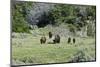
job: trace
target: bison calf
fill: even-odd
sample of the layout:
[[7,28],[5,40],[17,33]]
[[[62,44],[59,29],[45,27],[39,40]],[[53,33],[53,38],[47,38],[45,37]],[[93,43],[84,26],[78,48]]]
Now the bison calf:
[[52,38],[52,32],[49,32],[49,38]]
[[73,43],[75,43],[75,38],[73,38]]
[[46,37],[44,35],[42,38],[41,36],[40,43],[42,44],[46,43]]
[[55,43],[60,43],[60,36],[59,35],[55,35],[55,37],[53,41]]
[[69,44],[71,42],[71,38],[69,36],[68,41]]

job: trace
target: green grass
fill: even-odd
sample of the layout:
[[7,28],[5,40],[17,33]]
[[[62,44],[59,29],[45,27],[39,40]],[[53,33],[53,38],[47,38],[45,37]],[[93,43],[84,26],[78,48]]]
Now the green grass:
[[95,39],[93,38],[88,38],[90,37],[84,38],[82,38],[76,37],[76,41],[77,40],[75,44],[68,44],[67,41],[68,38],[61,37],[61,43],[59,44],[40,44],[40,35],[35,36],[31,34],[28,34],[30,35],[26,35],[28,36],[24,38],[12,38],[12,56],[13,64],[40,64],[51,63],[55,63],[68,62],[73,59],[75,54],[79,51],[83,51],[85,54],[85,58],[88,59],[84,61],[93,61],[91,60],[95,59]]

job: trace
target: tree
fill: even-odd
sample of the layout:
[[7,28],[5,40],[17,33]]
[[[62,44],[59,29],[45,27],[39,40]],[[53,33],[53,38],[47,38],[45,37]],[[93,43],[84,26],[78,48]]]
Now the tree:
[[29,8],[31,4],[32,6],[32,3],[30,2],[15,2],[17,3],[13,4],[12,11],[12,31],[15,32],[29,32],[29,26],[26,20],[26,19],[27,11],[26,13],[27,9],[28,8]]

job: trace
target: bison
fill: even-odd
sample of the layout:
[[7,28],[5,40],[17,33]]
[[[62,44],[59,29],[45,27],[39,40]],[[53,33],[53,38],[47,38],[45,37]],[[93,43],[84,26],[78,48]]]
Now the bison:
[[73,43],[75,43],[75,38],[73,38]]
[[60,36],[59,35],[55,35],[54,41],[53,39],[54,45],[56,43],[60,43]]
[[52,34],[53,36],[52,32],[49,32],[49,38],[52,38]]
[[71,43],[71,38],[69,36],[68,41],[68,43]]
[[46,37],[44,35],[42,38],[41,36],[40,43],[42,44],[46,43]]

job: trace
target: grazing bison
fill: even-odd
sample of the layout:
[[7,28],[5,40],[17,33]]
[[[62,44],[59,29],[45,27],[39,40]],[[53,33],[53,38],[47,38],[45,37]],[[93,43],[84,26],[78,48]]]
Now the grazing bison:
[[73,38],[73,43],[75,43],[75,38]]
[[53,39],[54,45],[56,43],[60,43],[60,36],[59,35],[55,35],[54,41]]
[[71,43],[71,38],[69,36],[68,41],[68,43]]
[[41,36],[40,43],[42,44],[46,43],[46,37],[44,35],[42,38]]
[[52,38],[52,32],[49,32],[49,38]]

